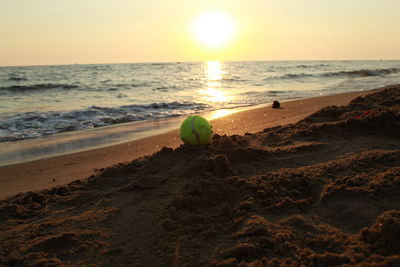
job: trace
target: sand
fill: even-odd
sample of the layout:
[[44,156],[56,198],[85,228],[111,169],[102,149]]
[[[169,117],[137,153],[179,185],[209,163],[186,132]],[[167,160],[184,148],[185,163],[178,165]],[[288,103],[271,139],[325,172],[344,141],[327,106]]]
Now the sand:
[[[0,202],[0,265],[47,266],[65,265],[70,266],[94,265],[103,266],[317,266],[351,265],[376,266],[400,266],[400,86],[392,86],[366,96],[355,98],[349,105],[325,107],[293,124],[265,125],[259,132],[244,134],[238,130],[246,130],[246,122],[252,125],[251,118],[244,119],[234,135],[215,134],[209,146],[198,148],[181,145],[173,148],[164,147],[156,153],[102,170],[88,178],[40,191],[21,193]],[[220,122],[235,128],[228,120],[239,120],[231,115]],[[289,112],[289,104],[285,103],[280,111]],[[254,111],[260,115],[271,109]]]
[[[139,140],[118,145],[55,157],[47,158],[26,163],[0,167],[0,200],[22,192],[41,190],[54,186],[62,185],[78,179],[83,179],[95,174],[102,169],[116,164],[128,162],[136,158],[152,154],[160,150],[163,146],[175,148],[182,144],[178,136],[178,129],[159,135],[153,136]],[[283,103],[281,109],[273,109],[269,106],[237,113],[217,119],[212,121],[214,132],[221,135],[227,135],[253,133],[260,131],[267,127],[272,127],[296,122],[324,107],[331,105],[344,105],[349,103],[353,98],[371,93],[371,91],[338,94],[334,96],[325,96],[291,101]]]

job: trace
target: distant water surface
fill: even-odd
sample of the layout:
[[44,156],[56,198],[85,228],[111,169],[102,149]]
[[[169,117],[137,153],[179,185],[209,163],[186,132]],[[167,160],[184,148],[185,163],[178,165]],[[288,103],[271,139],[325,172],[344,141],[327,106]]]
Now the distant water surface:
[[216,62],[194,63],[150,63],[45,66],[0,67],[0,142],[15,141],[70,131],[74,131],[134,121],[143,121],[175,117],[195,113],[221,109],[251,106],[278,100],[284,100],[370,89],[400,82],[400,61],[268,61],[264,62]]

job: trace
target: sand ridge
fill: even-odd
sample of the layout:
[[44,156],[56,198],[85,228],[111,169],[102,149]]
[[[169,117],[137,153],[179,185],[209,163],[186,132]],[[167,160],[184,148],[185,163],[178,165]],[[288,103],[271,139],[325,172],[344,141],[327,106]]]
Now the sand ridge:
[[182,145],[175,149],[165,147],[155,154],[102,170],[86,180],[78,180],[66,185],[36,192],[23,193],[0,202],[0,263],[6,265],[43,266],[65,265],[132,266],[292,266],[296,265],[317,266],[351,265],[390,266],[400,265],[400,138],[400,86],[392,86],[382,91],[355,99],[347,106],[333,106],[322,109],[297,123],[269,128],[256,134],[234,135],[214,135],[211,145],[199,148]]

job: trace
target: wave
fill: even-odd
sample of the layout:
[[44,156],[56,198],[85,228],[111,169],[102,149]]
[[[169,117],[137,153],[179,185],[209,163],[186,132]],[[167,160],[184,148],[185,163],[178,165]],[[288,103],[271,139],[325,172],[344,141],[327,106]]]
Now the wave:
[[27,81],[27,78],[21,77],[11,77],[7,80],[12,81]]
[[136,83],[120,83],[112,84],[113,86],[121,88],[127,88],[142,87],[151,86],[152,84],[148,82],[140,82]]
[[245,82],[249,80],[245,79],[244,79],[238,76],[233,76],[231,77],[223,77],[222,80],[228,82]]
[[241,95],[252,96],[264,96],[262,97],[269,96],[288,95],[292,94],[296,91],[290,90],[267,90],[265,91],[249,91],[242,93],[241,94]]
[[211,108],[208,104],[189,102],[164,102],[141,105],[127,105],[116,107],[108,107],[92,106],[86,109],[63,112],[31,112],[21,113],[0,122],[0,142],[13,141],[30,138],[70,131],[99,127],[120,123],[173,117],[184,115],[198,111],[207,110]]
[[29,91],[40,90],[59,89],[73,89],[78,88],[78,86],[69,84],[55,84],[50,83],[46,84],[42,84],[24,85],[16,85],[4,87],[0,87],[0,90],[15,91]]
[[154,66],[160,66],[171,65],[174,63],[170,63],[166,62],[167,63],[148,63],[149,65]]
[[327,77],[338,76],[350,76],[363,77],[376,76],[380,76],[398,73],[400,69],[394,68],[389,68],[385,69],[381,69],[371,70],[366,69],[350,71],[346,71],[334,72],[325,73],[321,76]]
[[392,74],[399,73],[400,71],[398,68],[388,68],[386,69],[377,69],[373,70],[365,69],[349,71],[343,71],[331,72],[311,74],[307,73],[296,73],[298,74],[291,73],[279,76],[265,78],[264,80],[278,80],[297,79],[310,78],[333,77],[340,77],[344,76],[353,77],[360,77],[381,76],[388,75]]
[[302,64],[295,66],[295,68],[300,68],[304,69],[309,68],[316,68],[329,66],[328,64],[324,64],[320,63],[322,64],[314,64],[310,65]]
[[166,92],[172,90],[181,90],[182,88],[176,85],[169,85],[171,86],[165,85],[167,86],[159,86],[152,89],[152,91],[159,91]]
[[314,77],[314,75],[313,74],[309,74],[305,73],[295,74],[294,74],[291,73],[280,76],[270,77],[263,79],[266,80],[279,80],[294,79],[298,79],[310,77]]

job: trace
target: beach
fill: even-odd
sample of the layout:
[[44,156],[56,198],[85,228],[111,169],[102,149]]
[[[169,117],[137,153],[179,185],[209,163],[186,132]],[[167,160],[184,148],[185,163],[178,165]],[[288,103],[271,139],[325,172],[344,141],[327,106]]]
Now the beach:
[[393,85],[375,90],[347,93],[281,102],[281,109],[273,109],[269,106],[235,113],[212,121],[214,135],[209,146],[192,148],[181,143],[177,130],[127,143],[24,163],[0,167],[0,265],[47,266],[67,265],[126,266],[292,266],[300,265],[315,266],[351,265],[380,266],[395,266],[400,264],[400,85]]
[[[62,156],[46,158],[30,162],[0,167],[0,199],[14,195],[21,192],[40,190],[53,186],[65,184],[77,179],[83,179],[95,174],[101,169],[120,163],[126,163],[136,158],[155,153],[164,146],[174,148],[182,144],[177,129],[163,134],[152,136],[135,141],[98,149],[69,154]],[[371,91],[361,91],[312,98],[288,101],[283,104],[281,109],[272,109],[269,105],[265,107],[232,114],[212,121],[214,133],[221,135],[242,135],[246,133],[255,133],[261,131],[265,128],[294,123],[324,107],[331,105],[347,105],[354,97],[368,95]]]

